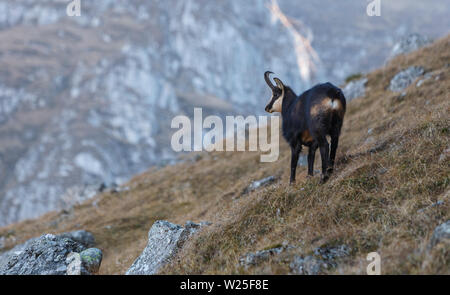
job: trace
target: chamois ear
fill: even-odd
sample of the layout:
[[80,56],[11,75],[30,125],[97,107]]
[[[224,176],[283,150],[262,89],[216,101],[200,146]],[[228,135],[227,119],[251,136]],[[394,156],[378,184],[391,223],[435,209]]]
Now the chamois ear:
[[274,78],[274,80],[279,88],[282,90],[284,90],[284,85],[280,79],[276,78]]

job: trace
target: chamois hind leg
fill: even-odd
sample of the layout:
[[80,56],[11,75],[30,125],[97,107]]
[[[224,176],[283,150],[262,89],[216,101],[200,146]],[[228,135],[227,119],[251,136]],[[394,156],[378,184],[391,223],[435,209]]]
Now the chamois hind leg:
[[339,132],[336,132],[331,135],[331,148],[330,152],[329,165],[328,170],[329,174],[332,174],[334,169],[335,159],[339,141]]
[[319,141],[319,145],[321,157],[322,167],[322,177],[321,182],[323,183],[327,181],[329,177],[328,171],[327,170],[329,162],[329,144],[325,136],[321,136],[318,140]]
[[308,176],[313,176],[314,172],[314,163],[316,151],[318,147],[319,146],[315,143],[314,143],[309,147],[308,158]]
[[291,166],[290,185],[295,184],[296,168],[298,163],[299,155],[302,149],[301,145],[297,144],[296,144],[292,147],[291,145]]

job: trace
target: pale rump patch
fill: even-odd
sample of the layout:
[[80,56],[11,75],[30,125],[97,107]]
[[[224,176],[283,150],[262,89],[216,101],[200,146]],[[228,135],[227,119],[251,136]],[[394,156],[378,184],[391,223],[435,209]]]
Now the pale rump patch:
[[328,103],[333,110],[341,110],[342,106],[341,102],[338,100],[337,99],[333,101],[330,99]]
[[314,105],[311,109],[311,115],[315,116],[322,112],[329,111],[331,108],[331,110],[342,111],[342,104],[339,99],[332,100],[331,98],[325,97],[321,102]]

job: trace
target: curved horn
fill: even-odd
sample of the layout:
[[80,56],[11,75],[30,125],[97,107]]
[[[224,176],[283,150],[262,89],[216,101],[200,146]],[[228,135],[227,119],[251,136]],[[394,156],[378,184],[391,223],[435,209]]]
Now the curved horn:
[[264,74],[264,78],[268,86],[273,90],[275,87],[272,83],[270,79],[270,74],[274,74],[272,72],[268,71],[267,70]]
[[274,78],[274,80],[279,88],[282,89],[284,89],[284,85],[280,79],[276,78]]

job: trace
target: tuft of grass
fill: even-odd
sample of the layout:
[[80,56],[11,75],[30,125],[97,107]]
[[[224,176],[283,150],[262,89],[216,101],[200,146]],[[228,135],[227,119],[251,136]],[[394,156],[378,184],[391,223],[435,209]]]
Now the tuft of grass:
[[363,74],[361,73],[354,73],[356,74],[349,75],[349,76],[345,78],[345,83],[348,83],[355,80],[361,79],[363,76]]

